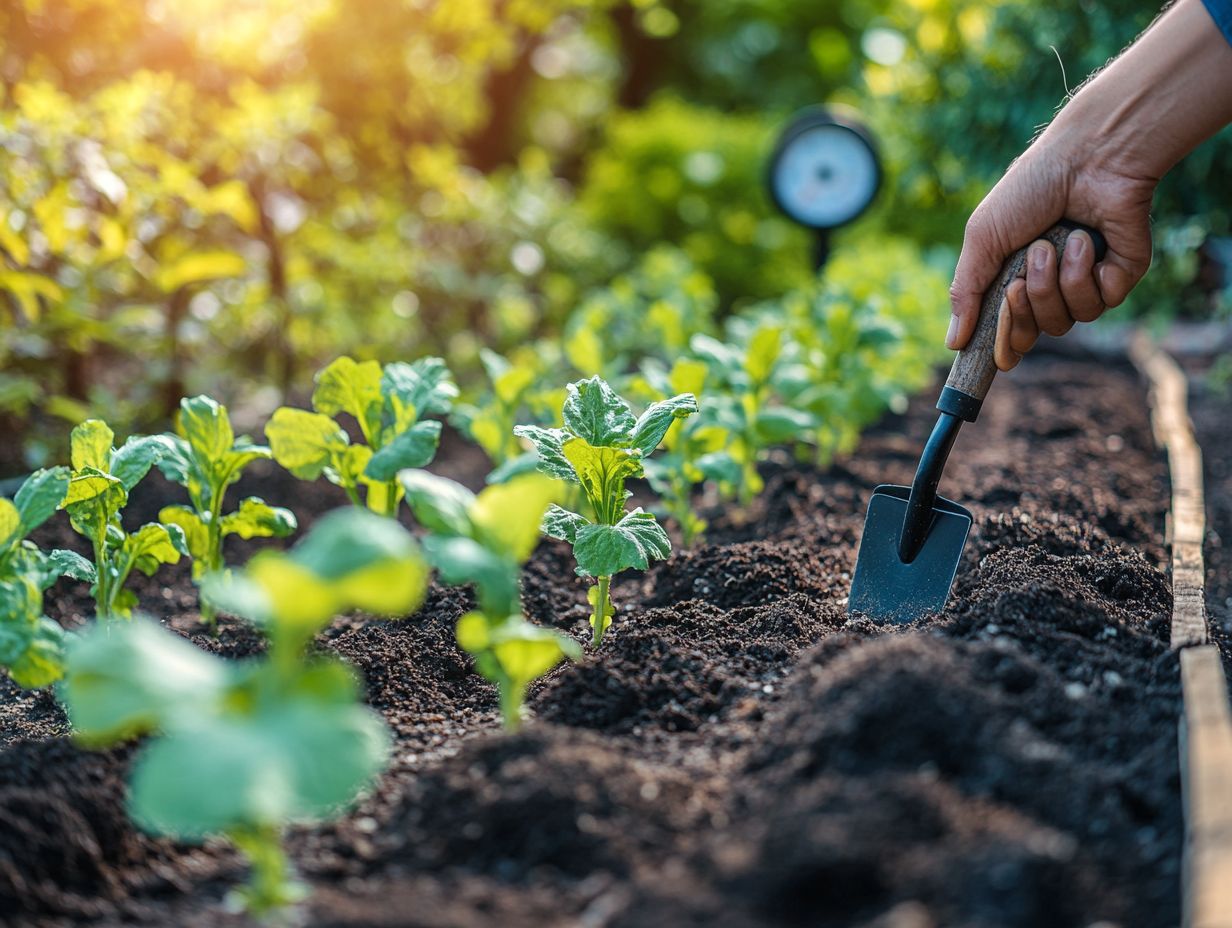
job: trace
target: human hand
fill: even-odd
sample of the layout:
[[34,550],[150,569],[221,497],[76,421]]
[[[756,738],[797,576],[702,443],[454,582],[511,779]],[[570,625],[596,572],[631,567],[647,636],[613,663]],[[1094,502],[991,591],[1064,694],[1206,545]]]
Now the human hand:
[[[1042,333],[1061,336],[1077,322],[1094,321],[1106,308],[1120,304],[1149,268],[1152,250],[1149,211],[1157,179],[1122,167],[1106,157],[1080,133],[1059,120],[1016,161],[970,217],[951,289],[952,317],[946,345],[954,350],[965,346],[975,328],[984,294],[1009,256],[1030,241],[1025,277],[1010,284],[1000,311],[995,351],[996,366],[1003,371],[1013,369]],[[1093,243],[1085,231],[1071,233],[1060,262],[1048,241],[1031,241],[1064,217],[1098,229],[1107,241],[1107,256],[1096,266]]]

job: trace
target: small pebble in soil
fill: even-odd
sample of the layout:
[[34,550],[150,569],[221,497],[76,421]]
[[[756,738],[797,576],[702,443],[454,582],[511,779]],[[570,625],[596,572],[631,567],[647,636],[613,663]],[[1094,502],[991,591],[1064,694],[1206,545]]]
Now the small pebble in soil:
[[1079,682],[1075,681],[1067,684],[1064,689],[1065,695],[1072,700],[1078,700],[1083,698],[1087,693],[1087,689],[1085,685]]

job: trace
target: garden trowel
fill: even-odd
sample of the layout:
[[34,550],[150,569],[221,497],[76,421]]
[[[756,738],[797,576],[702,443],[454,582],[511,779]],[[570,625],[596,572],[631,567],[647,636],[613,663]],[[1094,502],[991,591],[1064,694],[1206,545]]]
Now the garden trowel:
[[[911,486],[880,485],[870,499],[848,604],[848,613],[861,613],[878,620],[906,623],[944,608],[973,518],[970,512],[961,505],[937,495],[937,488],[947,459],[962,423],[975,421],[996,372],[994,353],[999,311],[1009,283],[1025,274],[1027,251],[1025,247],[1008,258],[994,284],[984,296],[976,329],[966,347],[958,353],[936,407],[941,412],[923,451]],[[1058,265],[1070,232],[1081,229],[1091,235],[1097,262],[1105,256],[1106,244],[1099,232],[1065,220],[1042,236],[1056,246]]]

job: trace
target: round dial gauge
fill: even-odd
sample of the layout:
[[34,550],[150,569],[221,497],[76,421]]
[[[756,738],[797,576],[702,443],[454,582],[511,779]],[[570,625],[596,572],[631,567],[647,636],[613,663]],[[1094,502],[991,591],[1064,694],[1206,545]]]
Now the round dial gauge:
[[776,147],[770,163],[769,178],[770,193],[775,203],[788,217],[805,226],[816,229],[832,229],[852,221],[872,203],[880,184],[881,173],[878,159],[867,132],[856,123],[836,117],[827,111],[809,111],[799,117],[785,130]]

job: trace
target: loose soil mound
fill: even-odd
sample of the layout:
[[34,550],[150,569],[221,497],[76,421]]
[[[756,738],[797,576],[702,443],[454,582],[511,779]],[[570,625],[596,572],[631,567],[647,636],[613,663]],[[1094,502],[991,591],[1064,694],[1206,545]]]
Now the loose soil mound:
[[[370,703],[387,717],[397,741],[391,770],[336,824],[292,830],[289,849],[315,894],[302,916],[312,926],[855,926],[893,928],[1117,925],[1156,928],[1178,923],[1181,820],[1176,752],[1178,665],[1166,646],[1170,591],[1163,569],[1167,471],[1153,447],[1143,395],[1130,371],[1109,365],[1035,358],[996,384],[980,422],[961,435],[942,491],[972,507],[976,522],[948,611],[908,627],[883,627],[844,611],[867,492],[878,482],[908,482],[935,414],[925,398],[869,435],[853,459],[822,474],[780,459],[766,466],[767,491],[748,513],[713,509],[708,543],[613,585],[619,615],[600,652],[554,670],[531,693],[532,721],[516,736],[499,733],[495,694],[452,642],[452,626],[471,602],[465,592],[435,588],[421,614],[398,623],[341,617],[317,641],[360,667]],[[0,908],[18,924],[244,925],[224,909],[224,885],[239,873],[225,846],[195,851],[139,835],[121,814],[125,752],[85,755],[62,739],[65,722],[50,699],[4,689],[0,805],[0,835]],[[588,640],[585,582],[574,575],[567,547],[546,541],[527,568],[523,596],[530,617]],[[186,572],[168,590],[156,583],[138,589],[146,607],[201,645],[238,658],[261,650],[260,639],[229,621],[216,643],[197,624]],[[294,504],[307,524],[327,494],[269,472],[254,474],[239,490]],[[66,588],[51,599],[50,612],[71,627],[87,612],[82,590]],[[44,783],[30,774],[45,765],[70,771]]]

